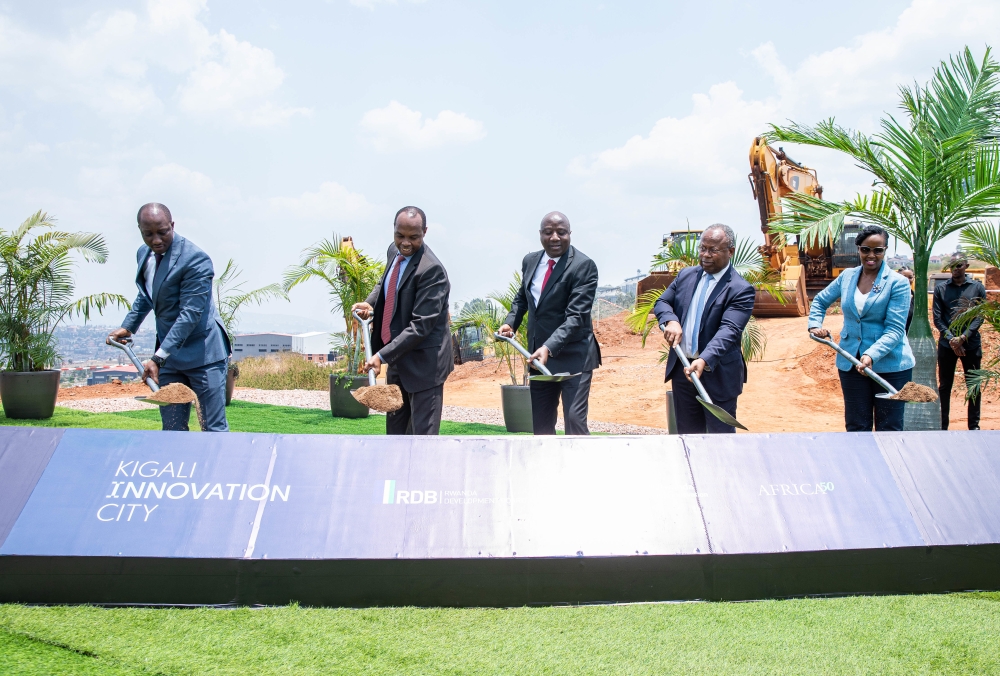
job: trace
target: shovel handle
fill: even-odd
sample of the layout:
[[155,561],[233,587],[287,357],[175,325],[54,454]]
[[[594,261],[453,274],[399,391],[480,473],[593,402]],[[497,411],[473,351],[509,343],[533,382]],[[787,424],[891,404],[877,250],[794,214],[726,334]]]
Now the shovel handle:
[[[702,399],[706,402],[711,404],[714,403],[700,381],[699,377],[695,373],[690,373],[691,379],[695,387]],[[690,368],[690,363],[679,344],[675,345],[673,349],[684,367],[685,368]]]
[[[359,315],[357,311],[353,311],[352,315],[361,325],[361,330],[363,341],[366,362],[372,358],[369,327],[373,319],[364,319]],[[373,387],[376,383],[376,375],[374,369],[368,369],[368,375],[369,385]]]
[[890,384],[868,367],[864,367],[862,362],[831,340],[821,338],[815,335],[810,332],[809,335],[814,341],[822,343],[829,346],[856,366],[863,368],[864,374],[871,378],[891,394],[897,394],[898,391]]
[[[527,360],[531,360],[531,354],[525,348],[512,338],[509,338],[497,332],[493,334],[495,338],[502,340],[510,344],[516,350]],[[530,362],[543,374],[548,376],[552,375],[551,371],[543,364],[539,360],[535,359]]]
[[[137,369],[140,376],[144,372],[145,368],[142,363],[134,353],[130,346],[132,340],[127,337],[120,342],[112,339],[110,335],[106,339],[107,344],[123,350],[126,354],[132,363]],[[160,389],[157,383],[150,377],[145,379],[145,382],[152,392],[156,392]]]

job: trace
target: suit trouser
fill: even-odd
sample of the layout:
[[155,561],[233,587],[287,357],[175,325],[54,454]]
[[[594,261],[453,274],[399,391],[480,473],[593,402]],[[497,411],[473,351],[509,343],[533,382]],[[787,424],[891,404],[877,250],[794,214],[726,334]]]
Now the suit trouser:
[[386,383],[398,385],[402,391],[403,407],[397,411],[388,413],[386,417],[386,435],[439,435],[443,403],[443,384],[416,392],[407,392],[394,368],[389,366],[386,373]]
[[[225,407],[226,379],[229,361],[225,359],[214,363],[191,369],[176,370],[171,367],[168,359],[159,372],[159,382],[160,388],[172,383],[181,383],[191,388],[198,397],[205,425],[205,431],[222,432],[229,432]],[[160,407],[162,429],[168,431],[188,431],[191,408],[191,404],[177,404]]]
[[[578,377],[559,382],[551,382],[529,381],[532,410],[532,425],[534,435],[556,435],[559,399],[562,399],[566,435],[589,435],[587,420],[589,409],[589,397],[593,371],[585,371]],[[539,373],[532,370],[533,375]]]
[[[967,351],[966,355],[959,357],[952,348],[939,345],[938,349],[939,385],[939,397],[941,408],[941,430],[948,430],[950,422],[950,400],[957,363],[961,360],[964,373],[980,368],[982,356],[981,346],[974,351]],[[968,402],[968,430],[979,429],[981,409],[981,394]]]
[[[838,370],[844,399],[845,411],[845,427],[847,432],[866,431],[903,431],[905,413],[905,402],[876,398],[877,394],[885,393],[885,389],[868,376],[860,374],[853,368],[846,371]],[[899,391],[912,377],[912,368],[901,371],[877,374]]]
[[[726,424],[719,420],[702,406],[697,399],[697,391],[693,384],[687,380],[682,366],[679,362],[672,371],[671,378],[677,430],[678,434],[698,434],[735,433],[735,427]],[[721,400],[713,397],[713,402],[736,418],[737,398]]]

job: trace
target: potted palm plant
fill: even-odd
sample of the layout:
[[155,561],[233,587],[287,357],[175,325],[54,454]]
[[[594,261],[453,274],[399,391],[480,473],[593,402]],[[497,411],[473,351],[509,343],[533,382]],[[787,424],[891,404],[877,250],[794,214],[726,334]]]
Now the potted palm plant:
[[[467,304],[460,313],[453,325],[454,331],[470,327],[478,328],[484,338],[483,344],[491,347],[499,363],[506,366],[512,383],[501,387],[501,399],[505,425],[508,432],[533,432],[530,390],[527,383],[528,365],[521,355],[506,342],[495,340],[494,335],[504,323],[515,297],[521,286],[521,273],[515,273],[513,280],[505,291],[491,293],[483,303]],[[527,347],[527,331],[528,317],[525,316],[514,338],[523,345]]]
[[[217,309],[226,331],[231,346],[239,326],[240,312],[243,306],[249,304],[259,305],[270,299],[289,299],[286,293],[277,282],[251,291],[244,291],[242,282],[238,281],[242,273],[233,260],[229,258],[223,271],[213,280],[213,287]],[[231,404],[236,380],[239,376],[239,366],[230,359],[227,372],[226,391],[226,406]]]
[[326,284],[336,310],[344,319],[346,329],[335,337],[335,346],[345,355],[340,363],[341,368],[330,376],[330,399],[332,415],[336,417],[355,418],[367,417],[369,410],[353,398],[350,391],[368,384],[367,376],[360,374],[360,368],[364,362],[360,328],[351,315],[351,308],[356,303],[364,301],[379,282],[384,270],[384,264],[369,257],[354,247],[352,237],[339,238],[335,233],[332,239],[325,239],[303,251],[300,263],[286,269],[282,286],[286,293],[299,284],[312,279],[318,279]]
[[109,255],[102,235],[90,233],[71,233],[53,230],[55,219],[39,210],[10,233],[0,228],[0,359],[4,367],[0,375],[0,396],[6,417],[16,419],[39,419],[52,417],[59,387],[60,371],[51,368],[59,359],[54,331],[63,319],[78,316],[88,321],[92,312],[100,313],[108,306],[130,308],[128,300],[121,295],[103,293],[90,295],[74,300],[73,253],[79,254],[85,261],[103,264]]

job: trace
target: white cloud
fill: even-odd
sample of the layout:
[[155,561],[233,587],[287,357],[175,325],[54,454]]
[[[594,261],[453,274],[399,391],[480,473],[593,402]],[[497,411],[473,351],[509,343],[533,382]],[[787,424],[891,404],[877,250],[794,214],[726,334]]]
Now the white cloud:
[[[396,0],[349,0],[352,5],[370,10],[374,10],[376,6],[389,4],[394,5],[398,4]],[[407,1],[413,4],[421,4],[425,0],[409,0]]]
[[196,66],[179,90],[179,103],[181,110],[198,115],[224,113],[239,122],[254,126],[263,126],[281,122],[296,114],[310,114],[308,109],[278,107],[267,99],[282,85],[284,73],[275,63],[274,54],[269,50],[257,47],[245,41],[240,41],[223,29],[213,41],[213,52],[217,53],[217,59],[205,61]]
[[175,163],[170,163],[154,167],[147,172],[140,181],[140,191],[147,192],[169,190],[202,196],[209,194],[214,190],[214,184],[211,178],[200,172],[192,170]]
[[448,145],[470,143],[484,138],[486,134],[482,122],[469,118],[464,114],[446,110],[440,112],[437,117],[424,119],[420,111],[413,111],[397,101],[392,101],[384,108],[370,110],[363,115],[360,125],[369,137],[376,150],[380,152],[390,152],[402,150],[423,150]]
[[177,88],[177,105],[182,112],[202,117],[210,116],[234,124],[258,126],[282,122],[292,115],[309,111],[285,107],[271,100],[285,78],[271,51],[238,40],[224,29],[213,35],[200,18],[207,10],[206,0],[147,0],[144,13],[123,10],[95,14],[64,37],[54,38],[29,30],[0,15],[0,84],[27,89],[43,101],[58,103],[80,103],[116,120],[161,112],[174,102],[163,102],[151,83],[151,71],[163,71],[168,77],[184,79]]
[[336,220],[355,221],[371,217],[377,209],[361,194],[350,191],[345,187],[333,181],[322,183],[317,192],[306,192],[296,197],[274,197],[269,200],[272,211],[289,214],[302,218],[317,220]]
[[[636,135],[619,146],[571,161],[569,172],[584,179],[589,192],[614,196],[629,192],[669,195],[674,203],[689,204],[712,191],[719,203],[749,200],[747,153],[754,136],[766,130],[768,122],[782,123],[789,119],[809,124],[835,115],[840,123],[873,132],[879,110],[896,114],[899,83],[926,82],[938,61],[970,44],[978,55],[1000,21],[1000,4],[990,0],[914,0],[892,27],[860,35],[847,46],[797,58],[793,68],[784,63],[771,42],[760,45],[751,55],[773,80],[777,95],[770,98],[746,98],[734,82],[716,84],[705,94],[694,94],[691,111],[683,116],[659,119],[647,135]],[[831,199],[848,198],[853,191],[866,189],[863,176],[845,158],[810,149],[808,164],[821,162],[820,177]]]

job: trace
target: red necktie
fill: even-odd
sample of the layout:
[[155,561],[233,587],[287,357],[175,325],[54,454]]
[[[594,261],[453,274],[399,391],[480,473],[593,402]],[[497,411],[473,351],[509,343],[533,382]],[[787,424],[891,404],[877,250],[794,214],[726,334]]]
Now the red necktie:
[[388,288],[385,289],[385,300],[380,333],[383,345],[388,345],[391,341],[391,337],[390,326],[394,311],[395,305],[397,286],[401,264],[404,257],[399,254],[394,262],[394,266],[388,284]]
[[544,289],[551,276],[553,270],[557,262],[556,260],[550,259],[548,262],[548,266],[541,285],[539,296],[544,292]]

